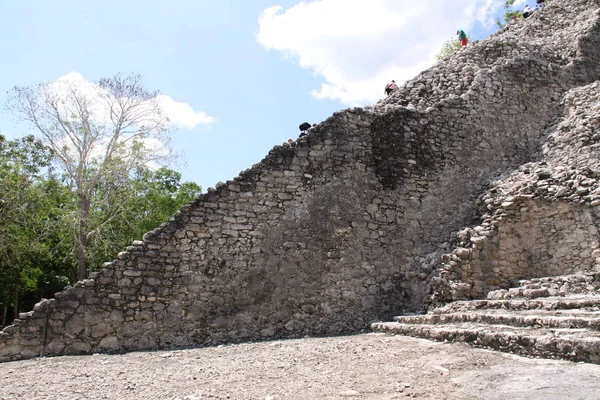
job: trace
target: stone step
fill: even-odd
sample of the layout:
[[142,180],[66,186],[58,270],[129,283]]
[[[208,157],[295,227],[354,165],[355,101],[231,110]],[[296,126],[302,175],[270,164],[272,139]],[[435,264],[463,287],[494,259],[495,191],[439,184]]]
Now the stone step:
[[502,289],[489,292],[486,297],[491,300],[512,299],[528,299],[548,297],[566,297],[576,295],[585,295],[590,296],[599,295],[600,293],[596,287],[587,284],[584,286],[568,286],[564,285],[558,288],[554,287],[545,287],[542,285],[531,284],[516,288],[511,288],[507,290]]
[[497,325],[508,325],[517,327],[571,328],[580,329],[588,329],[596,331],[600,331],[600,312],[594,313],[579,313],[560,315],[533,313],[524,314],[520,312],[516,313],[498,312],[485,313],[479,312],[469,312],[467,313],[427,314],[423,315],[405,316],[398,316],[393,319],[397,322],[407,324],[419,324],[434,325],[454,323],[465,323],[469,322],[474,323]]
[[577,294],[596,295],[600,294],[600,273],[596,272],[588,272],[586,273],[520,280],[518,287],[507,289],[501,289],[490,292],[487,296],[488,299],[532,298],[555,296],[567,296]]
[[553,276],[537,278],[523,279],[519,281],[519,286],[526,285],[536,285],[559,284],[577,284],[581,283],[594,284],[598,283],[600,280],[600,272],[590,271],[576,274],[564,275]]
[[517,299],[495,300],[479,300],[457,301],[445,305],[431,310],[430,313],[437,314],[441,314],[482,310],[490,310],[499,309],[520,311],[523,310],[533,310],[537,309],[544,310],[563,310],[578,309],[590,311],[600,311],[600,296],[581,295],[583,296],[553,297],[548,297],[532,299]]
[[387,332],[440,341],[460,341],[487,348],[527,356],[550,358],[556,358],[600,364],[600,332],[584,329],[559,329],[523,327],[516,327],[504,325],[490,325],[474,323],[447,324],[441,325],[418,325],[395,322],[378,322],[371,325],[372,329],[376,331]]
[[[519,315],[533,316],[550,317],[554,316],[559,317],[572,316],[586,318],[596,318],[600,317],[600,310],[582,309],[556,309],[552,310],[540,309],[527,309],[523,310],[515,311]],[[470,311],[474,313],[491,314],[505,314],[510,313],[505,309],[500,308],[498,309],[487,309]],[[411,314],[405,316],[422,315],[420,314]]]

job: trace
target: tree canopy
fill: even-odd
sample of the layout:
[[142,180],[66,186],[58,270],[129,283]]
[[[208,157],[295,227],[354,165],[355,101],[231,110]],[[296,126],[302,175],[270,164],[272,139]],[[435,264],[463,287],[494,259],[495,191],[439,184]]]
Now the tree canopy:
[[[14,318],[20,308],[30,309],[41,297],[49,297],[77,279],[77,262],[76,251],[77,223],[76,219],[78,200],[71,186],[52,170],[53,151],[32,136],[10,141],[0,134],[0,325],[6,325],[9,307]],[[90,211],[90,225],[96,228],[89,234],[88,249],[89,259],[97,269],[106,261],[111,261],[118,252],[145,233],[166,221],[183,205],[193,200],[202,189],[193,182],[181,182],[181,174],[165,167],[155,169],[141,168],[121,179],[103,180],[94,188],[93,195],[98,200]]]
[[506,24],[515,19],[522,17],[522,12],[518,10],[513,9],[516,0],[505,0],[504,5],[504,15],[501,17],[499,16],[496,21],[497,27],[502,27]]
[[70,80],[12,88],[6,107],[36,130],[39,138],[28,136],[10,141],[0,134],[0,305],[1,325],[5,324],[10,310],[15,318],[21,305],[29,309],[42,297],[50,296],[75,280],[85,278],[90,271],[113,259],[119,251],[165,221],[183,205],[193,200],[202,189],[193,182],[181,182],[181,173],[160,165],[167,163],[174,157],[169,145],[171,125],[161,106],[157,92],[150,92],[144,89],[139,75],[133,74],[128,76],[116,75],[93,84]]
[[[32,136],[10,141],[0,134],[0,305],[4,306],[1,318],[6,319],[6,306],[11,303],[17,312],[20,294],[26,295],[46,286],[53,287],[55,282],[64,286],[69,280],[67,275],[70,268],[65,268],[64,260],[69,258],[64,254],[60,254],[60,245],[56,243],[56,247],[51,244],[59,231],[57,224],[58,209],[63,206],[61,197],[68,192],[52,178],[50,166],[52,151]],[[42,279],[45,273],[49,274]]]
[[[16,86],[9,93],[7,108],[18,117],[27,122],[39,133],[43,143],[51,149],[57,166],[61,171],[64,180],[77,198],[77,206],[73,215],[73,225],[77,227],[75,235],[79,279],[84,279],[89,271],[90,237],[116,217],[121,209],[120,202],[110,202],[103,187],[123,185],[131,179],[131,172],[149,167],[158,161],[167,162],[173,158],[173,153],[168,144],[171,132],[169,120],[161,106],[157,92],[149,92],[141,85],[141,76],[136,74],[125,76],[118,74],[113,77],[102,79],[96,84],[70,79],[27,86]],[[100,207],[106,220],[91,217]]]

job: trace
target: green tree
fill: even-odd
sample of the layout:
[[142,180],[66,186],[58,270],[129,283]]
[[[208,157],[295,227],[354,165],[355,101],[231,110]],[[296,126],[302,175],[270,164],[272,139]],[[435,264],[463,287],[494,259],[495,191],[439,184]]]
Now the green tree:
[[191,201],[201,192],[201,187],[195,183],[191,182],[181,182],[181,174],[173,170],[164,167],[154,171],[144,170],[139,172],[134,182],[135,193],[136,195],[133,200],[134,210],[137,215],[137,220],[136,227],[138,234],[142,234],[158,226],[162,223],[166,221],[182,206]]
[[440,51],[436,56],[436,60],[439,61],[443,59],[457,51],[461,46],[460,41],[456,38],[450,38],[444,42]]
[[[72,214],[78,269],[78,278],[83,279],[87,276],[90,253],[89,238],[99,229],[114,220],[121,209],[118,201],[108,202],[98,195],[107,193],[97,188],[107,182],[112,183],[128,181],[129,172],[145,167],[152,162],[172,159],[172,153],[167,145],[170,131],[168,118],[162,111],[157,92],[149,92],[142,87],[140,75],[133,74],[128,76],[119,75],[100,80],[95,86],[75,79],[14,88],[10,92],[6,107],[20,118],[30,123],[40,133],[43,143],[51,148],[58,167],[62,170],[65,180],[78,200],[76,212]],[[95,210],[112,206],[117,208],[105,213],[109,219],[104,221],[92,218]]]
[[90,234],[91,256],[95,265],[99,265],[103,262],[112,260],[115,254],[133,241],[141,239],[144,234],[168,220],[182,206],[190,202],[200,193],[201,189],[197,184],[190,182],[181,182],[181,174],[165,167],[154,170],[144,168],[140,169],[130,177],[121,177],[113,176],[113,180],[102,182],[97,188],[96,196],[104,199],[91,213],[91,219],[98,222],[94,225],[98,228]]
[[496,23],[499,28],[503,27],[503,26],[511,21],[511,20],[522,17],[522,12],[517,10],[513,9],[516,0],[505,0],[504,7],[504,14],[502,17],[498,16]]
[[7,309],[10,304],[14,309],[14,316],[18,314],[20,300],[23,296],[39,291],[39,284],[44,274],[45,260],[52,258],[50,249],[45,241],[46,236],[53,231],[51,213],[53,197],[53,188],[46,183],[52,152],[33,136],[29,136],[11,141],[7,141],[4,136],[0,135],[0,302],[2,318],[0,322],[3,326],[6,322]]
[[[42,297],[49,297],[76,279],[77,254],[72,238],[77,236],[78,198],[72,187],[54,176],[51,167],[52,151],[32,136],[8,141],[0,134],[0,325],[5,325],[8,307],[12,307],[16,316],[19,308],[30,309]],[[181,174],[168,168],[150,169],[143,167],[131,173],[124,168],[117,168],[122,174],[109,174],[95,186],[91,193],[95,201],[89,212],[90,225],[96,228],[88,233],[88,257],[97,267],[103,262],[114,259],[115,254],[148,231],[166,221],[183,205],[193,200],[202,189],[193,182],[181,182]]]

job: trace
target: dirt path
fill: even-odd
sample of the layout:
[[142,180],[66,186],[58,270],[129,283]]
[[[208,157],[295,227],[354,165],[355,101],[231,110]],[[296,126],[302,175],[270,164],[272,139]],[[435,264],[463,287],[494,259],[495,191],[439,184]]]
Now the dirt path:
[[531,359],[474,348],[461,344],[438,343],[420,339],[375,333],[352,336],[303,339],[234,345],[188,350],[132,353],[117,355],[71,356],[22,361],[0,364],[0,399],[42,400],[47,399],[166,399],[170,400],[231,399],[386,399],[418,398],[423,399],[600,399],[600,365],[581,364],[562,361]]

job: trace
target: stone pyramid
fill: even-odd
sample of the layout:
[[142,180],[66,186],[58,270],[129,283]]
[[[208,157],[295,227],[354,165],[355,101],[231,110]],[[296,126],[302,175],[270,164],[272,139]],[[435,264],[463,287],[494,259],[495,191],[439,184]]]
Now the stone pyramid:
[[[143,236],[89,278],[39,303],[0,333],[0,362],[49,355],[166,348],[311,335],[328,335],[362,331],[374,321],[391,320],[394,315],[443,309],[445,303],[493,297],[486,301],[517,301],[510,296],[546,290],[549,297],[572,294],[562,286],[561,276],[574,275],[586,281],[598,268],[598,153],[600,54],[600,13],[588,0],[554,0],[530,18],[511,23],[486,40],[469,45],[403,85],[398,91],[375,105],[338,111],[292,147],[277,146],[260,162],[182,208],[169,222]],[[518,280],[554,277],[558,281],[533,288]],[[459,310],[474,321],[491,321],[493,317],[478,317],[469,304]],[[431,338],[452,339],[457,337],[431,334]]]

